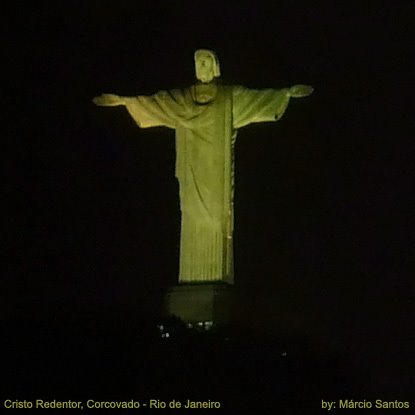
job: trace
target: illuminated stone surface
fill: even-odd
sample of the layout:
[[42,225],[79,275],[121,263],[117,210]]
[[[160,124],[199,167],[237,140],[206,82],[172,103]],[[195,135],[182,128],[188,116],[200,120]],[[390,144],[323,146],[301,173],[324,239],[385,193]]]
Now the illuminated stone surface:
[[308,85],[299,85],[282,89],[250,89],[240,86],[224,86],[217,82],[220,74],[219,62],[214,52],[206,50],[197,50],[195,54],[195,64],[197,83],[187,88],[162,91],[150,96],[123,97],[113,94],[104,94],[92,100],[96,105],[105,106],[124,105],[140,128],[163,126],[176,130],[176,175],[180,186],[181,225],[180,260],[179,283],[220,282],[233,283],[233,207],[234,185],[234,145],[238,129],[251,123],[276,121],[280,119],[284,113],[291,97],[302,97],[310,95],[314,89]]

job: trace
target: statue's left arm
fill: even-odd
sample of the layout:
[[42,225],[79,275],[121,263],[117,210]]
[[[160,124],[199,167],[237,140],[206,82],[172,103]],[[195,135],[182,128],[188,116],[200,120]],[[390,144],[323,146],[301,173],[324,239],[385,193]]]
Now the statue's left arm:
[[298,98],[308,96],[313,92],[313,87],[306,85],[296,85],[292,87],[280,89],[251,89],[239,86],[233,87],[232,96],[233,94],[233,128],[237,129],[251,123],[260,122],[277,121],[282,117],[288,105],[290,98]]

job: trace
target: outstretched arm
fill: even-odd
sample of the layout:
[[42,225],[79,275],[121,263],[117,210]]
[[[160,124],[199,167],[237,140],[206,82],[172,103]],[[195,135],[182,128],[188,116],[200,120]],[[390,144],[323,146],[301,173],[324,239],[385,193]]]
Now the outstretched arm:
[[125,105],[126,103],[124,97],[119,96],[115,94],[100,94],[102,95],[93,98],[93,103],[99,106],[116,106]]
[[148,96],[119,96],[115,94],[103,94],[94,98],[93,103],[99,106],[124,106],[139,127],[143,128],[159,126],[165,126],[171,128],[175,128],[177,121],[182,111],[182,106],[176,102],[180,97],[173,96],[173,91],[159,91],[158,93]]
[[293,98],[299,98],[306,97],[312,94],[314,90],[312,86],[308,85],[298,84],[288,88],[288,95]]
[[314,90],[311,86],[299,84],[288,88],[276,89],[251,89],[239,86],[233,87],[233,128],[237,129],[249,124],[258,122],[277,121],[282,117],[288,105],[291,98],[296,98],[305,97],[311,94]]

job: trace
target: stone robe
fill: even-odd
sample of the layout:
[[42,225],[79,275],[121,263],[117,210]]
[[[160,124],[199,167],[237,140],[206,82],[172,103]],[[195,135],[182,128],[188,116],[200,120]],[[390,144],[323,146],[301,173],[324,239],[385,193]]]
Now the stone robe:
[[194,87],[179,90],[161,91],[151,96],[124,97],[128,112],[141,128],[165,126],[176,130],[176,176],[179,182],[182,221],[181,227],[179,283],[195,283],[219,281],[233,283],[233,246],[232,242],[233,226],[234,158],[234,146],[237,129],[251,123],[259,122],[276,121],[282,116],[289,102],[289,96],[286,89],[277,90],[269,89],[254,90],[239,86],[218,86],[214,100],[202,104],[196,101]]

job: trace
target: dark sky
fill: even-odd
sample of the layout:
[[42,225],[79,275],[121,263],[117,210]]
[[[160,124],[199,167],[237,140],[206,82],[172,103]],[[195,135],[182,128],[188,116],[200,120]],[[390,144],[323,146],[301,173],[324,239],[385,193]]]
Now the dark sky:
[[[292,101],[281,122],[247,126],[238,133],[236,152],[235,241],[235,278],[246,298],[246,319],[255,324],[266,324],[282,330],[302,331],[338,345],[351,338],[350,347],[381,359],[385,353],[408,355],[415,342],[412,330],[414,280],[409,268],[413,259],[413,186],[414,182],[413,87],[411,28],[415,11],[413,2],[396,2],[387,6],[370,2],[205,2],[131,1],[107,2],[90,0],[82,2],[35,2],[6,11],[3,20],[7,27],[6,91],[12,92],[4,107],[11,111],[6,120],[6,148],[3,158],[10,185],[6,190],[11,253],[6,294],[13,303],[114,305],[140,302],[148,308],[147,293],[175,283],[178,270],[179,219],[178,186],[174,177],[174,132],[161,128],[139,130],[123,108],[97,108],[90,99],[104,91],[124,95],[149,94],[161,89],[186,86],[193,82],[193,51],[200,47],[214,49],[220,58],[224,83],[256,87],[284,87],[299,83],[313,84],[315,92],[311,97]],[[406,369],[395,365],[402,377]]]

